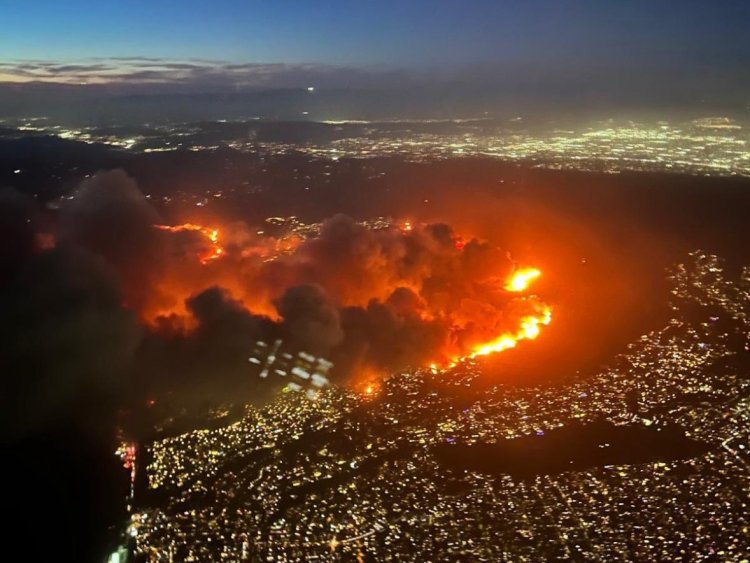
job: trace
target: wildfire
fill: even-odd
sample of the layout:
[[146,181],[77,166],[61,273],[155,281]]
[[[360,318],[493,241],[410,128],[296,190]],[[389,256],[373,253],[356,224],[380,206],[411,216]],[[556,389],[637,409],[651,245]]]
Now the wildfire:
[[490,342],[476,346],[470,354],[460,359],[472,359],[480,356],[484,356],[516,347],[518,341],[525,340],[532,340],[537,338],[541,331],[540,326],[550,324],[552,317],[550,307],[545,307],[540,315],[532,315],[521,318],[519,329],[514,333],[508,333],[504,334]]
[[210,243],[210,247],[208,251],[200,255],[199,259],[202,264],[206,264],[221,257],[224,253],[224,249],[219,243],[219,230],[212,228],[190,223],[172,226],[166,225],[154,225],[157,229],[175,233],[176,232],[199,232]]
[[[519,341],[536,339],[541,334],[541,327],[550,324],[552,319],[552,312],[549,306],[544,305],[539,312],[521,318],[517,330],[513,332],[507,332],[488,342],[475,345],[470,353],[453,359],[449,365],[451,368],[459,362],[504,351],[516,347]],[[532,281],[541,275],[541,271],[534,268],[524,268],[514,272],[506,283],[505,290],[519,292],[526,290]],[[434,363],[429,365],[433,373],[438,369]]]
[[526,290],[532,281],[541,275],[541,271],[535,268],[525,268],[523,269],[516,270],[506,284],[505,289],[512,292],[521,292]]
[[[158,289],[170,298],[156,299],[141,311],[143,319],[167,330],[189,334],[197,322],[185,300],[200,292],[202,285],[214,284],[223,288],[253,314],[266,316],[274,322],[284,322],[276,304],[286,288],[274,286],[273,280],[280,279],[288,283],[317,283],[344,307],[363,307],[374,299],[393,312],[394,318],[408,318],[406,332],[429,325],[441,330],[444,337],[438,350],[417,350],[421,358],[435,358],[438,362],[421,364],[434,373],[467,361],[516,348],[521,341],[537,339],[552,319],[552,310],[529,290],[542,274],[540,269],[528,266],[516,267],[507,275],[511,265],[507,255],[487,242],[450,233],[452,243],[441,237],[437,246],[430,243],[431,238],[442,236],[445,230],[434,231],[421,223],[404,220],[395,223],[396,229],[381,229],[365,235],[361,229],[345,229],[343,234],[358,243],[347,259],[352,275],[331,276],[328,271],[335,268],[336,254],[330,250],[341,247],[340,243],[323,245],[295,231],[281,237],[264,236],[263,231],[220,229],[199,224],[153,225],[159,230],[189,235],[175,240],[181,251],[173,254],[181,257],[186,252],[205,266],[228,253],[222,244],[232,244],[233,256],[244,268],[222,268],[221,263],[204,270],[183,259],[167,270]],[[403,274],[393,248],[400,248],[400,236],[421,251],[415,254],[420,267],[407,275]],[[357,389],[365,399],[379,395],[382,374],[366,373],[359,376]],[[432,271],[449,280],[443,293],[422,286]],[[387,266],[381,280],[370,267],[358,269],[359,262],[370,264],[376,261]],[[463,253],[466,247],[480,249],[483,263],[478,266]],[[299,264],[328,264],[326,268],[304,267]],[[317,234],[330,242],[332,234],[326,231]],[[363,309],[363,316],[376,313]],[[500,262],[496,269],[492,261]]]

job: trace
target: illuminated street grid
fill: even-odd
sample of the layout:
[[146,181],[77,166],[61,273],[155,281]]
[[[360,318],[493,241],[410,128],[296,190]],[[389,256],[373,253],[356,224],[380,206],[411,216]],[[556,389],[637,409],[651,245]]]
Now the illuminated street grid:
[[626,125],[603,123],[581,130],[556,130],[543,134],[510,131],[494,135],[479,135],[470,133],[459,136],[420,134],[402,138],[354,138],[334,142],[328,147],[312,147],[306,150],[313,154],[334,157],[350,156],[365,157],[397,155],[409,160],[423,160],[449,158],[460,156],[479,156],[497,158],[503,160],[534,163],[543,168],[614,172],[627,170],[640,171],[666,171],[699,174],[750,175],[750,138],[742,128],[707,127],[694,124],[676,125],[660,122],[655,124],[630,123]]
[[[750,552],[750,382],[731,368],[734,351],[747,345],[750,304],[750,270],[737,281],[727,280],[716,257],[696,253],[672,275],[674,318],[664,327],[641,337],[607,369],[592,377],[560,387],[499,386],[475,390],[471,382],[481,375],[473,364],[442,372],[419,371],[392,376],[373,397],[339,389],[326,390],[315,401],[294,393],[283,394],[262,410],[248,409],[243,420],[221,430],[200,430],[154,443],[148,473],[150,488],[159,497],[133,516],[130,529],[140,553],[156,561],[184,560],[203,561],[362,561],[543,561],[561,559],[598,561],[639,560],[744,561]],[[689,459],[603,466],[519,478],[468,471],[451,473],[435,458],[433,446],[453,442],[463,444],[488,443],[521,436],[534,436],[575,422],[592,422],[602,417],[618,426],[657,429],[677,423],[691,438],[707,443],[708,452]],[[626,404],[633,393],[639,397],[637,411]]]
[[[241,151],[265,154],[301,153],[329,159],[398,156],[411,161],[424,161],[465,156],[488,157],[515,162],[523,162],[545,168],[615,172],[626,171],[661,171],[716,175],[750,175],[750,128],[725,117],[715,117],[683,122],[666,122],[601,121],[580,129],[546,126],[544,132],[524,128],[522,120],[514,120],[504,125],[486,126],[482,120],[437,122],[451,125],[454,133],[430,133],[419,127],[422,123],[399,122],[379,123],[354,122],[328,123],[331,127],[365,126],[364,131],[357,131],[327,142],[273,143],[258,141],[252,133],[236,138],[229,136],[217,138],[206,144],[200,126],[185,124],[152,126],[141,134],[128,133],[124,138],[112,132],[100,133],[94,128],[68,128],[40,119],[24,120],[15,127],[23,134],[43,133],[90,143],[96,142],[139,152],[161,152],[182,149],[199,151],[228,146]],[[402,129],[391,130],[392,125],[403,123]],[[248,120],[249,129],[255,120]]]

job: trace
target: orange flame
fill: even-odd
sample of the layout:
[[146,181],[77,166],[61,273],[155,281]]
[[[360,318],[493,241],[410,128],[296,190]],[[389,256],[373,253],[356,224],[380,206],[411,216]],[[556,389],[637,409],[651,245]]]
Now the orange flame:
[[502,351],[516,347],[518,341],[525,340],[532,340],[537,338],[541,331],[541,325],[546,325],[550,324],[552,318],[551,309],[545,306],[540,315],[530,315],[522,318],[518,330],[513,333],[507,333],[500,336],[494,340],[474,347],[473,351],[469,354],[460,360],[473,359],[479,356],[483,356]]
[[535,268],[524,268],[522,269],[516,270],[506,284],[505,289],[512,292],[521,292],[526,290],[532,281],[541,275],[541,271]]
[[[516,348],[519,342],[538,338],[545,326],[551,324],[552,310],[536,298],[525,293],[542,274],[539,269],[532,267],[515,268],[507,278],[491,278],[492,294],[503,304],[509,299],[514,307],[512,312],[517,324],[509,325],[509,317],[493,316],[479,328],[463,331],[467,326],[458,316],[454,320],[454,328],[462,335],[447,343],[445,348],[439,351],[441,360],[425,367],[434,373],[466,361]],[[157,229],[173,233],[194,232],[206,243],[198,251],[197,258],[203,266],[224,256],[227,252],[221,243],[222,237],[219,229],[191,223],[175,225],[153,225]],[[227,288],[235,295],[242,299],[244,305],[257,314],[263,314],[278,321],[278,314],[268,294],[248,297],[242,281],[225,274],[218,264],[213,268],[204,271],[208,276],[221,275],[221,286]],[[253,239],[253,246],[244,248],[241,254],[242,258],[257,254],[263,262],[271,261],[281,256],[293,253],[306,239],[298,234],[292,233],[278,239],[268,237],[261,240]],[[150,321],[173,314],[183,318],[185,330],[192,330],[193,324],[183,305],[173,306],[160,304],[153,310],[142,312],[144,319]],[[187,287],[179,276],[173,276],[164,285],[176,302],[194,293],[193,286]],[[359,377],[362,386],[358,388],[364,397],[372,397],[378,394],[380,376]],[[441,319],[440,314],[425,304],[426,309],[416,312],[422,320]],[[403,235],[418,228],[420,224],[404,221],[397,224]],[[454,243],[457,250],[462,251],[466,243],[462,237],[455,237]],[[223,241],[236,240],[231,228],[223,232]],[[506,295],[502,290],[522,295]],[[414,291],[419,293],[419,285],[415,283]],[[448,314],[448,324],[452,320]]]
[[[545,304],[539,312],[522,317],[516,331],[503,333],[491,341],[475,345],[468,354],[453,358],[447,367],[454,367],[457,363],[479,357],[501,352],[516,347],[519,341],[536,339],[541,334],[541,327],[550,324],[552,319],[552,309]],[[519,292],[528,288],[531,280],[538,278],[541,274],[540,270],[533,268],[524,268],[513,273],[506,283],[505,290]],[[433,362],[429,367],[432,372],[436,374],[438,367]]]
[[156,229],[172,232],[186,232],[184,231],[198,232],[204,236],[210,243],[210,250],[199,256],[199,260],[204,265],[221,257],[224,253],[224,249],[219,243],[219,230],[212,228],[190,223],[187,223],[173,226],[165,225],[154,225]]
[[[539,313],[522,317],[518,329],[514,332],[502,334],[492,341],[475,346],[471,353],[461,359],[473,359],[479,356],[484,356],[516,347],[517,343],[522,340],[535,340],[541,332],[541,327],[550,324],[552,317],[551,308],[545,305]],[[505,289],[512,292],[520,292],[526,290],[532,281],[541,276],[541,270],[534,268],[523,268],[515,271],[505,285]]]

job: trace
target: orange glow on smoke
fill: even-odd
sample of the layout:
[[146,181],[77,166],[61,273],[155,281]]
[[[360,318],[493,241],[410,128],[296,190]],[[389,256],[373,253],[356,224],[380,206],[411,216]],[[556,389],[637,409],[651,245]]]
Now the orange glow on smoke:
[[516,270],[506,284],[505,289],[512,292],[521,292],[526,290],[532,281],[541,275],[541,271],[535,268],[525,268],[523,269]]
[[[520,318],[518,327],[515,331],[505,332],[492,340],[471,346],[471,352],[462,356],[454,357],[447,367],[454,367],[457,363],[475,358],[505,351],[516,347],[519,341],[536,339],[540,335],[542,327],[550,324],[552,320],[552,309],[546,305],[542,305],[540,311]],[[504,286],[507,291],[519,292],[528,288],[531,280],[538,278],[541,274],[540,270],[533,268],[524,268],[513,273]],[[437,373],[438,367],[434,362],[428,366],[433,373]]]
[[199,259],[202,264],[206,264],[221,257],[224,253],[224,249],[219,243],[219,230],[212,228],[190,223],[186,223],[179,225],[172,226],[166,225],[154,225],[157,229],[175,233],[188,231],[193,232],[197,232],[204,236],[206,240],[210,243],[210,247],[208,251],[200,255]]
[[[535,267],[515,267],[507,253],[469,236],[451,235],[451,239],[429,239],[435,235],[422,223],[401,220],[391,224],[391,228],[376,230],[350,253],[346,267],[340,268],[331,249],[342,244],[330,235],[326,246],[321,246],[316,236],[305,231],[293,230],[272,236],[253,228],[233,223],[220,225],[220,229],[199,224],[153,225],[157,229],[171,233],[193,233],[188,236],[169,238],[168,249],[181,259],[166,262],[154,286],[153,297],[138,306],[138,312],[144,323],[166,332],[191,333],[198,323],[186,301],[209,287],[221,287],[243,308],[277,323],[281,318],[276,303],[287,287],[302,283],[319,283],[336,301],[336,306],[365,308],[374,299],[392,308],[392,314],[406,326],[429,324],[440,329],[442,336],[428,349],[422,348],[413,361],[436,373],[459,363],[517,348],[519,341],[535,340],[552,320],[552,310],[529,290],[543,273]],[[375,398],[380,392],[380,382],[385,374],[372,371],[372,366],[359,365],[356,389],[364,398]],[[432,260],[424,259],[416,269],[401,268],[410,248],[403,240],[436,255]],[[398,288],[400,300],[388,301]],[[321,260],[328,266],[324,269],[315,268]],[[425,362],[432,357],[436,363]]]

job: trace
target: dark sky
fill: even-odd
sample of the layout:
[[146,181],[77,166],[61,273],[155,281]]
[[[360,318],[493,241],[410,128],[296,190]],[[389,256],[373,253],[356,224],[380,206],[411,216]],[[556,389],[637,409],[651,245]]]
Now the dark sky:
[[519,80],[539,89],[576,89],[583,85],[620,80],[639,83],[642,91],[653,81],[656,89],[677,82],[689,89],[711,83],[733,97],[744,96],[750,65],[750,2],[743,0],[377,0],[66,0],[31,0],[5,3],[0,12],[0,82],[46,81],[73,84],[188,85],[197,90],[255,87],[399,87],[409,83],[483,86]]

